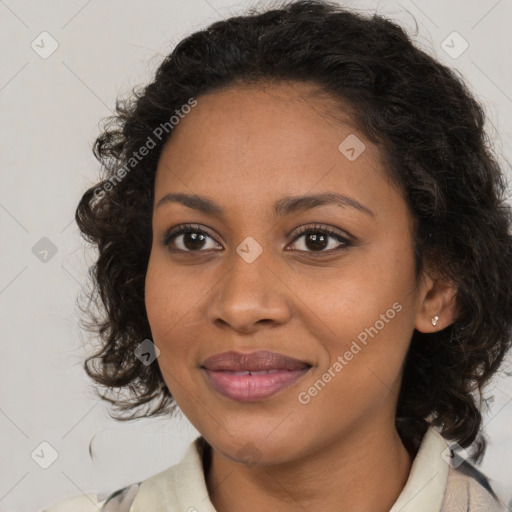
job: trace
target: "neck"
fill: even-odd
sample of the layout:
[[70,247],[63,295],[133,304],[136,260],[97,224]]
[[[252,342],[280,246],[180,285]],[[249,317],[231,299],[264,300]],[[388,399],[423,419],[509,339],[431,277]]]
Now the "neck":
[[210,498],[217,512],[254,512],[264,510],[294,511],[298,509],[311,510],[334,510],[346,512],[388,512],[398,497],[406,482],[411,468],[412,458],[403,444],[394,426],[387,430],[370,426],[366,429],[357,428],[350,434],[326,444],[303,458],[280,464],[250,467],[228,458],[212,448],[210,466],[205,477]]

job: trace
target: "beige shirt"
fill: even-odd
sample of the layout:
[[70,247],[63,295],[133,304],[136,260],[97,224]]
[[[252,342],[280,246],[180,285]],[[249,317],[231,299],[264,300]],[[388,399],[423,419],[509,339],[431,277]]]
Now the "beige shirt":
[[[506,512],[506,507],[493,498],[492,494],[486,489],[485,478],[467,462],[460,464],[451,459],[447,441],[430,426],[424,436],[412,465],[407,482],[395,503],[389,512]],[[42,511],[44,512],[216,512],[209,498],[205,481],[198,437],[189,447],[182,461],[145,480],[104,496],[89,494],[63,501]]]

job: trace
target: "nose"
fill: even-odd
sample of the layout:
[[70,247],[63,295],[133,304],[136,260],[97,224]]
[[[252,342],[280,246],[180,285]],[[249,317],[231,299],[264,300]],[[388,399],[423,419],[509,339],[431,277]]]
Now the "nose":
[[221,280],[215,290],[210,296],[210,302],[208,310],[209,320],[217,326],[225,329],[229,328],[241,333],[252,333],[266,326],[281,325],[289,321],[291,314],[291,292],[277,273],[277,269],[272,269],[267,258],[262,254],[254,261],[248,263],[236,253],[234,253],[227,273]]

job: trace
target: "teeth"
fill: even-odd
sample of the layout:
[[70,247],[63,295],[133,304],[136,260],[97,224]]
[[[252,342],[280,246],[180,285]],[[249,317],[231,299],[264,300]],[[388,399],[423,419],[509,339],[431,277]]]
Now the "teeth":
[[279,372],[281,370],[275,369],[270,369],[272,370],[251,371],[237,371],[229,372],[233,375],[254,375],[271,374]]

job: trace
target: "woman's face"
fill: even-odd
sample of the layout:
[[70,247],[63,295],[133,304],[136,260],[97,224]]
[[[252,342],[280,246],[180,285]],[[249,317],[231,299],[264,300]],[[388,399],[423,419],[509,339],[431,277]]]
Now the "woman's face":
[[[416,281],[410,213],[400,192],[387,179],[378,149],[350,125],[335,121],[325,113],[333,106],[325,99],[309,98],[310,87],[300,83],[268,87],[246,86],[197,97],[197,104],[176,126],[161,155],[156,175],[152,249],[146,277],[146,306],[154,343],[161,352],[157,360],[166,383],[181,410],[212,446],[231,459],[267,463],[283,462],[305,456],[338,441],[392,427],[403,362],[425,293]],[[273,359],[268,357],[207,359],[227,351],[245,355],[259,351],[281,354],[294,360]],[[168,231],[186,223],[195,225],[184,232],[162,242]],[[181,200],[174,200],[167,194],[182,194]],[[311,233],[300,234],[302,228],[311,228]],[[326,194],[322,200],[306,198]]]

